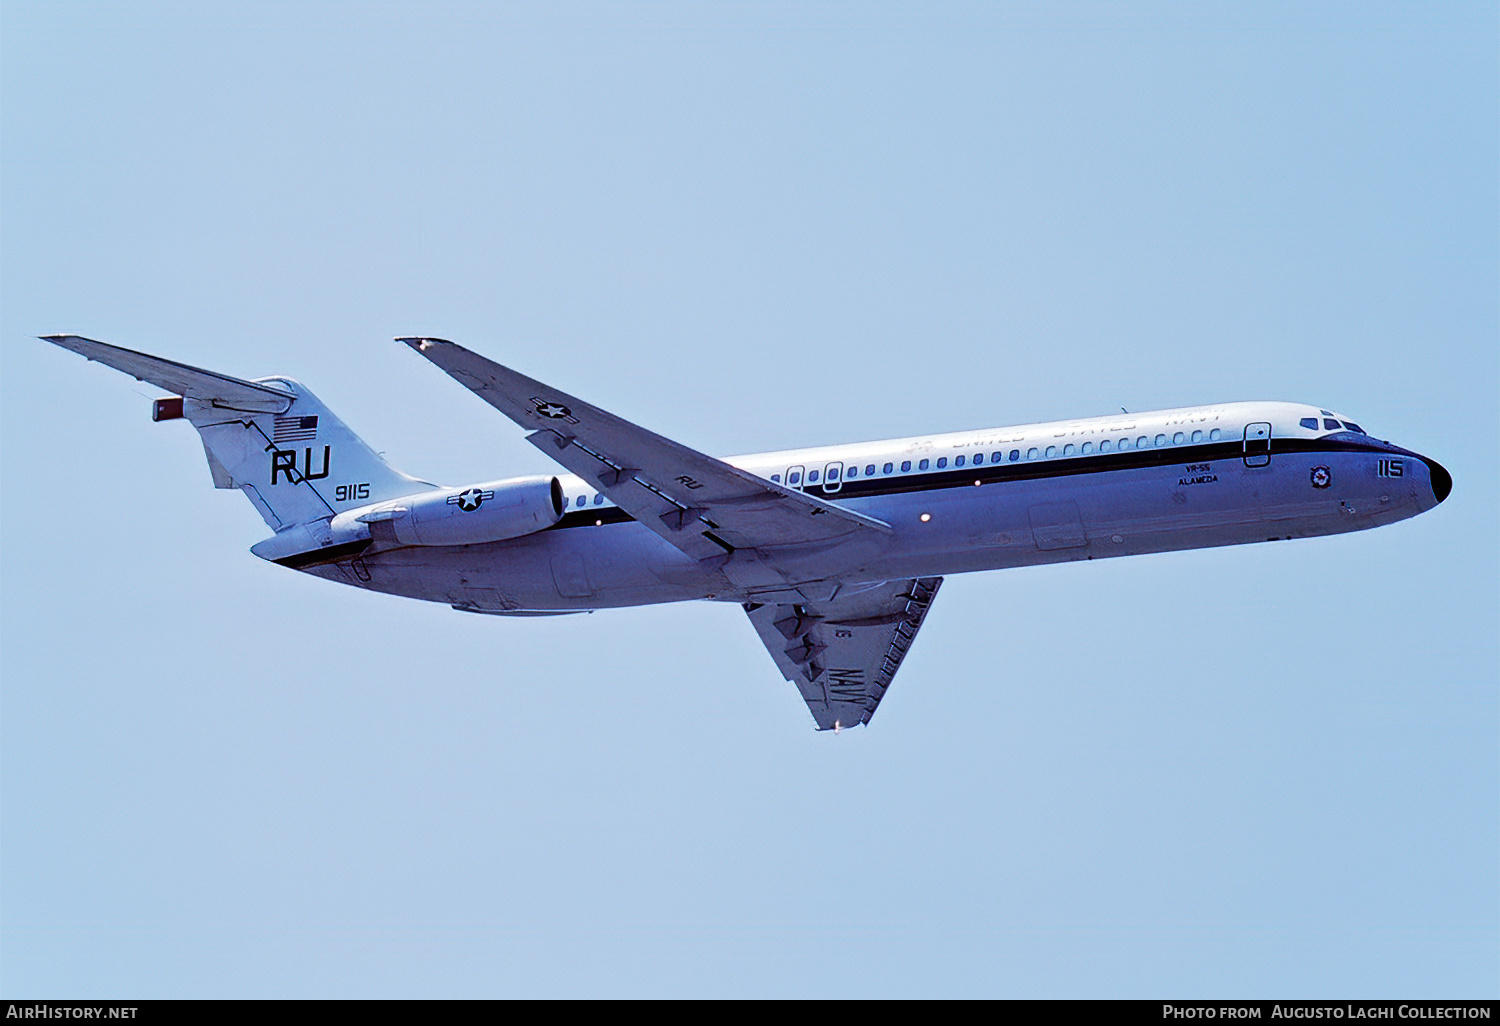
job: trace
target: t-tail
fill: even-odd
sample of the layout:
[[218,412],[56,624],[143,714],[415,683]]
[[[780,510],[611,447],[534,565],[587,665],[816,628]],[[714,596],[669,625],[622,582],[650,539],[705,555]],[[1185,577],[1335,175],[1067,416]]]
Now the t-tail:
[[215,487],[241,489],[276,535],[252,547],[257,555],[293,566],[334,557],[357,539],[343,540],[333,522],[339,513],[437,488],[392,468],[304,386],[284,377],[244,380],[73,335],[54,335],[41,338],[173,393],[153,403],[154,421],[185,419],[199,431]]

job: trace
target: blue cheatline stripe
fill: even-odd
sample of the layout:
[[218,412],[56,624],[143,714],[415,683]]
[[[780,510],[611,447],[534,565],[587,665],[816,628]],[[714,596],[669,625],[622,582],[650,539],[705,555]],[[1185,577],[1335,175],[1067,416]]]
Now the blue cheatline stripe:
[[[1240,459],[1245,454],[1243,440],[1234,440],[1025,461],[845,480],[839,493],[825,494],[816,486],[808,492],[825,501],[840,502],[850,499],[974,486],[976,479],[983,485],[1008,482],[1074,477],[1108,472],[1166,467],[1180,464]],[[1418,454],[1367,438],[1328,436],[1317,439],[1272,439],[1271,456],[1292,454],[1356,452],[1388,453],[1421,459],[1431,467],[1433,463]],[[634,521],[634,517],[616,506],[570,511],[549,529],[568,529]]]

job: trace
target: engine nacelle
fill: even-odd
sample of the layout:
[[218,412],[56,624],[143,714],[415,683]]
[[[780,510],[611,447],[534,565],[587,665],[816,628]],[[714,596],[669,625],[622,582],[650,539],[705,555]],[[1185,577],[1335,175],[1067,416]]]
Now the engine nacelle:
[[562,517],[564,499],[560,482],[555,476],[510,479],[422,493],[340,514],[333,523],[337,529],[345,519],[368,525],[387,522],[399,542],[410,545],[443,546],[479,544],[515,538],[548,528]]

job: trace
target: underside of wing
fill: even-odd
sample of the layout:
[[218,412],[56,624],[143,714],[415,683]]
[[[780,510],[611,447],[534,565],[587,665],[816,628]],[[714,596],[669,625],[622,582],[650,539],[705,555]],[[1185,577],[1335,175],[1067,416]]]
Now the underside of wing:
[[797,582],[817,580],[879,551],[887,544],[891,529],[883,522],[758,477],[650,431],[445,340],[411,337],[400,339],[529,432],[528,440],[569,470],[592,483],[615,504],[687,555],[723,572],[732,583],[753,593],[788,594]]
[[47,341],[178,395],[200,401],[210,406],[248,412],[286,412],[295,397],[282,390],[74,335],[62,334],[40,337]]
[[748,616],[785,678],[796,684],[821,731],[868,723],[906,655],[943,579],[934,577],[883,583],[863,590],[846,589],[830,601],[788,604],[745,604]]

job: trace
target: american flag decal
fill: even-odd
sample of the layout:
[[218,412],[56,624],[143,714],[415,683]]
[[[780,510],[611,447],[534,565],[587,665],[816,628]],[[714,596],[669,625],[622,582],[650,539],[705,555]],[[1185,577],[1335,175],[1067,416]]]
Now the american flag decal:
[[315,438],[318,421],[318,416],[304,416],[300,417],[277,417],[274,422],[273,441],[278,446],[283,444],[310,441]]

